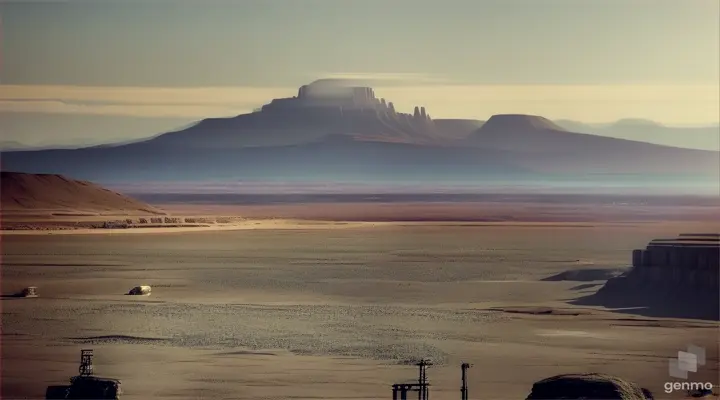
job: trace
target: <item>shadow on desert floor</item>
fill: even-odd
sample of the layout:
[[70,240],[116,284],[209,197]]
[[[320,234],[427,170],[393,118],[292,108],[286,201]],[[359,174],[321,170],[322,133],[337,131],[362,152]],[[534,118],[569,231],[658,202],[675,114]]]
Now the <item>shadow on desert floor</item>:
[[621,274],[626,269],[622,268],[611,269],[605,268],[594,268],[592,269],[572,269],[541,279],[541,281],[546,282],[564,281],[583,282],[605,281]]
[[626,268],[594,268],[590,269],[570,269],[539,280],[543,282],[557,282],[561,281],[578,282],[576,286],[568,289],[576,292],[594,289],[591,293],[565,300],[569,305],[585,307],[602,308],[606,311],[645,317],[661,318],[695,319],[713,321],[720,321],[720,293],[713,293],[701,290],[695,291],[688,290],[676,291],[671,288],[651,287],[629,288],[623,291],[614,291],[610,292],[602,290],[607,282],[622,275]]
[[588,307],[601,307],[611,312],[646,317],[659,318],[696,319],[710,321],[720,321],[720,314],[717,295],[692,293],[680,295],[668,293],[661,291],[654,292],[650,289],[620,296],[616,294],[612,296],[598,292],[568,301],[569,305]]

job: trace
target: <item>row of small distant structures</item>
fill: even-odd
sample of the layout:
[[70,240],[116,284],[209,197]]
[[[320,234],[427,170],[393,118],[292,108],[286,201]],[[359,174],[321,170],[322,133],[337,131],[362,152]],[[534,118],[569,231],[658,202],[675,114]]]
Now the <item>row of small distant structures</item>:
[[218,224],[229,224],[243,221],[246,218],[238,217],[169,217],[148,217],[130,218],[101,221],[96,220],[67,222],[61,220],[49,223],[37,224],[22,222],[3,222],[2,230],[63,230],[86,229],[115,229],[138,228],[169,227],[197,227],[208,226]]
[[[79,375],[70,378],[70,385],[52,385],[47,387],[45,400],[78,399],[118,400],[122,393],[121,381],[113,378],[101,378],[94,375],[93,359],[94,355],[92,349],[82,349],[79,371]],[[419,374],[417,382],[392,385],[393,400],[407,400],[409,392],[416,392],[419,400],[429,400],[429,389],[430,385],[427,378],[427,367],[432,365],[432,361],[423,359],[416,363],[419,369]],[[462,368],[462,400],[468,400],[467,376],[466,372],[470,365],[463,363]]]
[[[588,398],[626,400],[653,400],[654,396],[648,389],[640,387],[635,383],[614,376],[594,373],[566,374],[553,376],[534,383],[526,400],[544,400],[561,398],[568,399],[584,399]],[[70,385],[56,385],[48,386],[46,392],[46,400],[75,399],[97,399],[118,400],[123,392],[120,379],[102,378],[94,376],[93,349],[82,349],[79,375],[70,378]],[[418,400],[430,400],[430,385],[426,369],[433,364],[431,360],[421,359],[415,364],[418,368],[418,379],[414,382],[392,384],[392,400],[407,400],[409,396],[416,394]],[[461,366],[460,400],[469,400],[468,376],[467,371],[473,365],[463,362]],[[696,398],[716,396],[712,389],[705,388],[700,390],[689,390],[687,396]]]
[[166,227],[189,226],[205,226],[213,224],[229,224],[243,219],[236,217],[214,217],[210,218],[206,217],[165,217],[148,217],[150,218],[141,217],[136,219],[130,218],[119,220],[105,221],[100,225],[94,227],[106,229],[120,229],[138,227]]

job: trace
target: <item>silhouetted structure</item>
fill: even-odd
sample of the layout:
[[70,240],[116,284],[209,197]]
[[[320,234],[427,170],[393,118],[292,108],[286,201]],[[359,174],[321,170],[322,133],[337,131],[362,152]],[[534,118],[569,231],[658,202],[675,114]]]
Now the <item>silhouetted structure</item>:
[[468,395],[467,374],[467,369],[469,369],[472,365],[467,363],[463,363],[461,366],[462,375],[461,380],[462,380],[461,393],[461,400],[468,400]]
[[84,348],[81,352],[81,360],[79,368],[79,375],[70,379],[70,385],[60,386],[48,386],[46,392],[46,399],[84,399],[107,400],[117,400],[122,393],[120,386],[121,382],[115,379],[95,377],[92,361],[93,361],[93,350]]
[[412,391],[418,392],[418,400],[429,400],[429,387],[430,385],[427,379],[427,367],[433,364],[428,360],[422,359],[416,364],[419,369],[418,383],[410,383],[396,384],[392,385],[393,391],[393,400],[408,400],[407,394]]
[[94,372],[92,362],[94,357],[93,350],[89,349],[82,349],[81,352],[81,361],[79,369],[79,376],[92,376]]
[[[544,379],[534,384],[531,392],[526,400],[546,400],[559,398],[568,399],[606,399],[629,400],[653,400],[653,395],[650,391],[635,384],[613,376],[593,373],[587,374],[573,374],[559,375]],[[79,375],[70,379],[71,384],[67,386],[49,386],[46,391],[46,399],[77,399],[118,400],[122,392],[120,388],[121,382],[115,379],[94,377],[93,350],[84,348],[81,352],[81,360],[79,368]],[[418,383],[404,383],[392,385],[393,393],[393,400],[408,400],[408,392],[418,392],[418,400],[429,400],[429,384],[427,376],[427,367],[433,365],[429,360],[422,359],[414,365],[418,366]],[[461,369],[462,373],[461,400],[469,400],[469,395],[467,380],[467,370],[473,366],[467,363],[461,363]],[[703,391],[698,394],[712,394],[712,391]]]

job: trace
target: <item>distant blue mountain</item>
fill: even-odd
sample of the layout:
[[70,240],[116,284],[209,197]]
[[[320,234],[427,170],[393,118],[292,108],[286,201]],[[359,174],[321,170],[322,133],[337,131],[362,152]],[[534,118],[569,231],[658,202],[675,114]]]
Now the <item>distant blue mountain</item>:
[[586,124],[579,122],[567,120],[556,120],[556,124],[570,131],[631,140],[643,141],[656,144],[685,148],[720,151],[720,125],[713,125],[701,127],[669,127],[652,121],[633,119],[626,119],[608,124]]
[[480,182],[490,179],[539,179],[550,175],[579,179],[590,174],[634,174],[713,177],[720,172],[720,152],[691,150],[571,132],[542,117],[522,115],[496,115],[484,123],[472,120],[435,120],[419,105],[412,114],[396,113],[392,102],[376,98],[371,88],[350,86],[330,81],[320,81],[301,87],[295,97],[274,100],[255,112],[234,117],[207,119],[181,130],[158,135],[146,140],[73,150],[16,151],[2,153],[2,169],[38,173],[56,173],[101,182],[132,181],[197,181],[222,179],[399,182],[442,182],[451,181]]

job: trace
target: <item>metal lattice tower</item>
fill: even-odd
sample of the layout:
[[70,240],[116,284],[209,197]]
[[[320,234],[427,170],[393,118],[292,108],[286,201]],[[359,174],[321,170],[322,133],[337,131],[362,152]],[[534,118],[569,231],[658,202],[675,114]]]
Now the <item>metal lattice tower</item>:
[[417,383],[405,383],[392,385],[393,393],[393,400],[407,400],[408,392],[414,391],[418,392],[418,400],[429,400],[429,385],[427,377],[427,367],[433,364],[428,360],[422,359],[415,364],[419,369],[419,374]]
[[80,363],[79,372],[80,376],[90,376],[94,374],[93,367],[93,349],[81,349],[81,359]]

